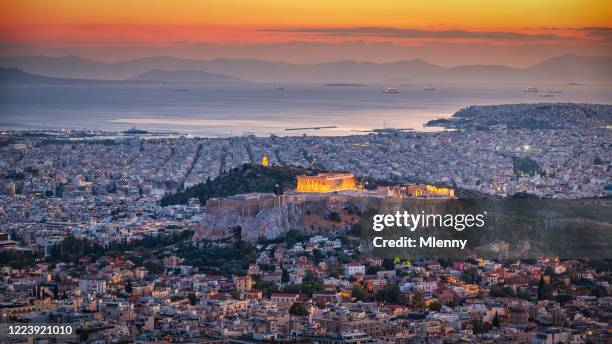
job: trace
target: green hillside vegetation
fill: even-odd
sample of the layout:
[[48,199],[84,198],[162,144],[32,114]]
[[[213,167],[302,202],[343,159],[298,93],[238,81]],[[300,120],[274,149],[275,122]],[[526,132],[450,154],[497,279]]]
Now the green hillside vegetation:
[[533,160],[528,157],[512,157],[513,166],[513,170],[516,176],[521,177],[526,177],[535,176],[535,174],[539,172],[539,166],[537,162]]
[[[235,168],[223,174],[211,181],[210,179],[203,183],[198,184],[177,193],[165,195],[161,200],[161,205],[164,206],[178,204],[187,204],[190,198],[199,198],[201,204],[205,204],[208,199],[212,198],[225,197],[238,194],[257,192],[273,193],[278,191],[282,192],[296,187],[296,176],[305,174],[309,175],[313,175],[320,171],[293,166],[272,166],[266,167],[259,165],[246,164],[241,167]],[[276,191],[276,185],[280,187]]]

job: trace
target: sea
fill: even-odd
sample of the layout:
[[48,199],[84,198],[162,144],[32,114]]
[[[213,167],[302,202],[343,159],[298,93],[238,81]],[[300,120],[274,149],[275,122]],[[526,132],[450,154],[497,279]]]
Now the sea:
[[[612,84],[544,84],[538,85],[504,84],[437,84],[433,85],[413,84],[392,85],[372,84],[362,85],[284,84],[280,85],[251,83],[218,85],[154,83],[150,84],[100,83],[93,84],[0,85],[0,130],[78,130],[123,131],[133,127],[148,131],[205,137],[223,137],[243,135],[269,136],[308,135],[338,136],[365,133],[373,129],[394,128],[424,131],[441,130],[423,126],[429,120],[448,117],[458,110],[470,105],[549,102],[612,103]],[[383,93],[385,87],[396,87],[399,93]],[[527,86],[538,87],[541,93],[525,92]],[[429,86],[436,90],[424,90]]]

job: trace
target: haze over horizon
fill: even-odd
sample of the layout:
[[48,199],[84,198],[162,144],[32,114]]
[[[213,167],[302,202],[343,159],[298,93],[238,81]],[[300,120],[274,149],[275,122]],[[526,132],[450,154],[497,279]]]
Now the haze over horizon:
[[0,81],[4,83],[40,82],[133,81],[192,82],[287,82],[378,82],[398,84],[416,82],[504,83],[521,82],[525,83],[560,82],[592,82],[609,84],[612,79],[612,57],[585,56],[572,54],[565,54],[541,61],[527,68],[516,68],[500,65],[463,65],[448,67],[433,64],[421,59],[402,60],[384,63],[364,62],[345,60],[314,64],[302,64],[254,59],[186,59],[168,56],[163,56],[126,60],[110,63],[84,59],[75,55],[52,57],[41,55],[14,57],[0,57]]
[[194,59],[249,58],[296,63],[317,63],[344,60],[386,62],[419,58],[443,67],[483,64],[525,68],[547,59],[568,53],[593,56],[612,56],[612,3],[600,0],[578,1],[567,0],[527,1],[499,1],[494,4],[477,0],[434,3],[423,1],[400,2],[388,0],[372,2],[336,1],[332,3],[321,1],[208,1],[204,2],[185,0],[170,2],[131,1],[127,3],[115,1],[99,2],[61,0],[42,4],[31,0],[21,1],[4,1],[0,7],[4,13],[0,27],[0,56],[48,55],[53,56],[75,55],[92,60],[108,62],[155,56],[169,56]]
[[[305,122],[297,126],[351,124],[351,128],[338,129],[344,134],[381,127],[381,122],[397,127],[422,129],[427,120],[445,117],[468,105],[553,102],[609,103],[612,86],[612,2],[601,0],[545,0],[536,2],[524,0],[502,0],[494,3],[480,0],[451,0],[442,2],[385,0],[373,1],[222,0],[128,1],[109,0],[105,2],[60,0],[49,2],[4,0],[0,5],[3,14],[0,24],[0,101],[3,113],[0,126],[15,128],[76,127],[122,129],[129,125],[147,125],[149,129],[197,131],[213,136],[252,132],[261,134],[284,133],[282,128],[295,127],[297,117]],[[526,87],[538,88],[543,92],[525,92]],[[382,92],[387,88],[395,88],[397,95]],[[339,135],[338,130],[317,133]]]

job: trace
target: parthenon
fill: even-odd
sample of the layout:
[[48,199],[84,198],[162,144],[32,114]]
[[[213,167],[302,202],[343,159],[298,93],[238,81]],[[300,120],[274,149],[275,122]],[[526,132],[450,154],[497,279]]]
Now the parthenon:
[[347,173],[323,173],[313,176],[307,176],[305,175],[297,176],[297,192],[316,192],[320,193],[350,190],[357,189],[357,183],[353,174]]

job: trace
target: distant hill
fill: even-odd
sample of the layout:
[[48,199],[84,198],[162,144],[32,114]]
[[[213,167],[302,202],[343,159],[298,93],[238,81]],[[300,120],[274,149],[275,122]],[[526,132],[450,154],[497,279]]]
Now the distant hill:
[[[548,59],[528,68],[523,69],[497,65],[470,65],[451,67],[437,66],[421,59],[404,60],[385,63],[363,62],[348,60],[314,64],[300,64],[252,59],[215,59],[209,60],[187,59],[165,56],[143,58],[114,62],[97,62],[71,55],[62,57],[50,57],[40,55],[4,58],[0,58],[0,67],[15,67],[27,72],[52,77],[84,79],[107,79],[122,80],[153,71],[203,71],[210,74],[220,74],[227,77],[262,82],[298,82],[335,83],[381,82],[390,83],[413,82],[431,83],[438,82],[522,82],[529,84],[548,81],[559,82],[609,82],[612,78],[612,58],[568,54]],[[166,76],[175,80],[190,79],[186,76]]]
[[409,77],[398,77],[385,80],[388,83],[402,84],[401,83],[424,81],[432,83],[437,82],[455,82],[459,81],[476,82],[519,82],[538,78],[530,76],[528,72],[521,69],[498,65],[466,65],[447,68],[442,68],[425,72],[420,71],[411,73]]
[[123,80],[84,79],[51,77],[24,72],[18,68],[0,68],[0,84],[91,84],[114,83],[112,84],[135,83],[169,82],[186,83],[237,83],[245,82],[247,81],[229,76],[209,73],[201,71],[169,71],[153,70],[134,77]]
[[167,82],[190,83],[236,83],[245,82],[245,80],[226,75],[209,73],[204,71],[194,70],[189,70],[167,71],[155,69],[127,79],[129,81],[146,81]]
[[597,81],[610,82],[612,79],[612,57],[587,56],[583,56],[572,54],[566,54],[561,56],[548,59],[527,69],[528,72],[545,79],[580,81]]
[[39,74],[52,77],[86,79],[117,79],[112,75],[103,74],[108,71],[107,64],[89,60],[73,55],[58,57],[52,57],[41,55],[34,55],[32,56],[10,57],[0,58],[0,67],[15,67],[27,72],[35,74]]
[[27,73],[17,68],[0,68],[0,84],[26,84],[33,83],[37,84],[44,83],[51,83],[74,82],[81,82],[85,80],[73,79],[56,78]]
[[604,127],[612,125],[612,105],[598,104],[558,103],[536,103],[532,104],[516,104],[469,106],[458,111],[450,118],[428,121],[427,126],[451,128],[476,129],[484,130],[493,127],[498,127],[534,129],[558,129]]

